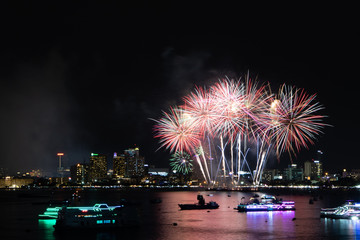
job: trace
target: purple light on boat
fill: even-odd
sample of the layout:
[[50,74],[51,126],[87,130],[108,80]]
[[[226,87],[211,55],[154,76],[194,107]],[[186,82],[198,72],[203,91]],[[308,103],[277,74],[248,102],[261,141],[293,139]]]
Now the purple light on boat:
[[256,205],[258,204],[251,205],[247,205],[246,208],[248,210],[270,210],[268,211],[277,210],[287,209],[291,210],[294,209],[295,206],[293,201],[286,201],[288,202],[284,202],[281,204],[264,204]]

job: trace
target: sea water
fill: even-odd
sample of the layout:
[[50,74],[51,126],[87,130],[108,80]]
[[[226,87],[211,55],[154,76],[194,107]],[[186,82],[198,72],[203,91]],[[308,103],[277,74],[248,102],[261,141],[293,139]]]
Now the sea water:
[[[349,192],[345,191],[315,193],[304,191],[296,192],[284,190],[280,192],[256,192],[212,191],[157,191],[145,189],[128,190],[98,189],[78,190],[79,199],[71,199],[75,190],[65,190],[61,189],[49,190],[0,190],[0,210],[1,214],[0,227],[1,239],[44,239],[48,240],[57,239],[131,239],[178,240],[245,239],[335,239],[360,239],[360,220],[332,219],[320,218],[320,208],[335,207],[350,199],[360,201],[360,193],[356,191]],[[117,205],[124,201],[136,208],[140,221],[139,226],[118,229],[110,231],[66,231],[59,233],[55,232],[53,226],[56,220],[38,220],[37,215],[45,211],[49,201],[61,201],[70,198],[73,206],[91,206],[97,203],[106,203],[110,205]],[[239,212],[234,209],[241,201],[247,201],[255,194],[260,196],[265,193],[274,195],[278,198],[295,201],[296,211],[264,212]],[[178,203],[195,203],[198,194],[203,194],[206,202],[215,201],[221,206],[215,210],[180,210]],[[309,199],[314,200],[313,204],[309,204]],[[151,201],[155,199],[162,201]]]

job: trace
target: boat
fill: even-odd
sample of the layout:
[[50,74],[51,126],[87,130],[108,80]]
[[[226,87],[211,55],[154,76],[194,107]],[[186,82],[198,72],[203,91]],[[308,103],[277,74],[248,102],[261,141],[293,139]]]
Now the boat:
[[110,229],[127,226],[134,226],[139,224],[137,213],[135,209],[131,207],[122,205],[114,206],[109,206],[104,203],[96,204],[92,207],[63,207],[58,213],[58,217],[54,226],[55,230],[80,229]]
[[197,197],[198,203],[190,204],[178,204],[181,210],[193,210],[210,209],[215,209],[219,208],[219,204],[213,201],[211,201],[207,203],[205,203],[205,200],[203,196],[199,194]]
[[341,219],[351,219],[356,220],[360,218],[360,203],[357,203],[353,201],[346,201],[346,203],[340,206],[333,208],[322,208],[320,212],[320,217],[324,218]]
[[283,201],[282,199],[278,200],[275,196],[269,195],[263,195],[260,200],[257,198],[252,197],[248,203],[240,203],[235,209],[239,211],[239,212],[258,211],[291,211],[295,210],[295,202],[293,201]]
[[58,212],[63,208],[61,207],[48,207],[45,211],[44,213],[38,215],[38,219],[57,219],[58,215]]

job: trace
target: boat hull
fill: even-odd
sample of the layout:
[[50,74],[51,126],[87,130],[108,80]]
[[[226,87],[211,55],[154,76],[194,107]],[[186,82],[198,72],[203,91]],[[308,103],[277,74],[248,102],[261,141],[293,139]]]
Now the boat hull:
[[219,205],[213,205],[207,204],[203,205],[195,204],[179,204],[180,209],[183,210],[194,210],[211,209],[215,209],[219,208]]
[[328,214],[330,213],[323,214],[325,213],[321,213],[320,216],[322,218],[340,219],[352,219],[352,216],[343,215],[339,215],[334,213]]
[[322,209],[320,213],[320,217],[322,218],[339,219],[359,219],[360,217],[360,212],[358,211],[347,211],[342,213],[338,211],[337,210],[337,209],[334,210]]
[[54,226],[55,230],[82,229],[114,229],[122,227],[126,227],[137,226],[139,222],[137,211],[137,209],[130,207],[123,207],[119,208],[115,208],[114,210],[83,210],[71,208],[65,208],[61,210]]

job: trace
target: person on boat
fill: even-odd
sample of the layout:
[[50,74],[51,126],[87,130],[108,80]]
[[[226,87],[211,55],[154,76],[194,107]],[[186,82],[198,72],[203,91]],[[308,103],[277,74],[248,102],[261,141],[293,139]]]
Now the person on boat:
[[199,206],[200,205],[205,205],[205,200],[203,196],[202,195],[198,195],[197,198]]

